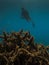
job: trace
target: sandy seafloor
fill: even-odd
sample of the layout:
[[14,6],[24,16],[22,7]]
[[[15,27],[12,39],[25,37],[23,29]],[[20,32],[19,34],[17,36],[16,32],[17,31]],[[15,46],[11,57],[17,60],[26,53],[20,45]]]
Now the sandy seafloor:
[[[3,31],[10,32],[14,31],[18,31],[22,29],[25,31],[30,31],[31,35],[33,35],[35,39],[35,42],[41,43],[45,45],[49,45],[49,7],[44,6],[46,7],[36,6],[38,7],[34,6],[36,7],[32,6],[29,6],[29,4],[27,5],[24,4],[23,6],[28,10],[30,15],[32,19],[33,22],[34,20],[35,26],[33,29],[31,21],[29,22],[28,22],[24,19],[21,18],[21,7],[23,7],[19,5],[21,4],[9,5],[8,3],[7,7],[4,2],[2,7],[0,4],[0,33],[1,35]],[[2,4],[2,3],[1,2],[1,4]]]

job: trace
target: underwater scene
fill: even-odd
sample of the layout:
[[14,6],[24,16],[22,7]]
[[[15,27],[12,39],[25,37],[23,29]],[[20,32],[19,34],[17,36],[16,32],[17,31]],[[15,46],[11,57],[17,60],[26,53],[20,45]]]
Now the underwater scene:
[[[18,0],[2,0],[4,1],[0,1],[0,33],[2,33],[4,31],[10,32],[13,31],[18,31],[22,29],[28,31],[30,31],[33,36],[35,37],[35,41],[42,43],[45,45],[48,45],[49,43],[49,1],[47,0],[40,1],[38,0],[33,1],[35,0],[28,0],[30,1],[26,0],[20,0],[22,1]],[[31,17],[32,20],[28,22],[27,22],[24,17],[24,20],[21,16],[21,8],[25,8],[28,12],[30,17]],[[33,21],[35,25],[33,28],[32,23]]]
[[49,65],[49,0],[0,0],[0,65]]

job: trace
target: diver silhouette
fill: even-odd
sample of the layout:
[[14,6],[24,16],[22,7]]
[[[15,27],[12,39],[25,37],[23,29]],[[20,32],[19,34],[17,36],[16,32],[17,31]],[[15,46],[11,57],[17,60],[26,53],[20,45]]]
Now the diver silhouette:
[[[25,8],[21,8],[21,17],[25,19],[26,19],[26,21],[30,22],[31,20],[31,16],[30,18],[29,13]],[[33,21],[32,22],[33,27],[35,27],[35,25]]]

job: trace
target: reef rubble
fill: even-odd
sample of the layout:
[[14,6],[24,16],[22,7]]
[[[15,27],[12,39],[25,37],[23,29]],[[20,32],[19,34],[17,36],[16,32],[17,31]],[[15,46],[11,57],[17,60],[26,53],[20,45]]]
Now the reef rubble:
[[0,42],[0,65],[49,65],[49,51],[48,53],[49,49],[49,46],[45,46],[41,44],[38,44],[34,42],[34,38],[35,37],[31,36],[30,32],[25,32],[22,30],[18,31],[20,32],[13,32],[9,34],[5,32],[3,32],[3,35],[0,35],[0,38],[2,38],[2,42]]

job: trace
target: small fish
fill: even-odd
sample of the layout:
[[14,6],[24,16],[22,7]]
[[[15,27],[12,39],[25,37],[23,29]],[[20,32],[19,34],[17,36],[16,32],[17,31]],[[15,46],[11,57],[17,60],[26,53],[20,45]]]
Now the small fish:
[[[31,20],[31,16],[30,18],[29,14],[27,10],[23,8],[21,8],[22,12],[21,13],[22,18],[26,19],[29,23]],[[34,28],[35,26],[34,22],[33,21],[32,24]]]

